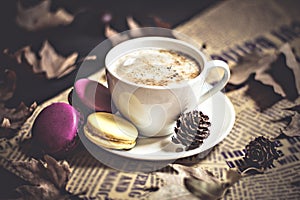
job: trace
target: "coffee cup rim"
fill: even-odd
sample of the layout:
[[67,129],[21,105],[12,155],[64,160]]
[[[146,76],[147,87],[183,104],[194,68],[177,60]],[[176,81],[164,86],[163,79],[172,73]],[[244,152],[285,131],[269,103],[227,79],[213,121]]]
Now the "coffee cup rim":
[[[181,88],[198,81],[201,77],[204,72],[203,72],[205,69],[206,57],[201,51],[191,44],[186,42],[182,40],[164,37],[158,36],[144,36],[146,37],[141,37],[127,40],[118,44],[109,50],[105,57],[105,67],[106,73],[108,73],[113,76],[118,80],[130,85],[137,87],[143,88],[156,89],[160,90],[161,89],[166,89],[166,88],[170,89]],[[185,81],[183,81],[179,83],[163,86],[154,85],[138,84],[127,80],[119,76],[114,72],[110,69],[109,65],[115,61],[117,59],[135,50],[139,49],[139,48],[135,48],[125,51],[118,56],[114,58],[111,59],[109,63],[108,64],[108,59],[110,59],[111,54],[118,49],[123,47],[129,44],[129,43],[140,42],[144,42],[147,41],[161,41],[173,43],[189,48],[189,51],[194,51],[199,56],[200,56],[202,63],[199,63],[200,61],[193,56],[192,56],[198,63],[200,65],[201,69],[199,75],[192,79],[189,79]],[[156,48],[161,48],[158,46],[152,46]],[[191,56],[188,52],[187,55]],[[140,47],[140,48],[144,48],[145,47]]]

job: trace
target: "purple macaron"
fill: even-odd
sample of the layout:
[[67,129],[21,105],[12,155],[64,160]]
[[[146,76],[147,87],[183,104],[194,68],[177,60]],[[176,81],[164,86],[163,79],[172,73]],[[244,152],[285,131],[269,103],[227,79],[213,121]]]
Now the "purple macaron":
[[71,150],[75,147],[76,143],[77,132],[80,120],[80,116],[76,109],[70,105],[66,103],[53,103],[47,107],[42,110],[37,117],[33,125],[32,130],[32,138],[35,145],[42,151],[51,155],[61,155]]
[[[86,106],[89,110],[96,111],[108,112],[111,113],[112,111],[111,100],[111,96],[108,88],[107,88],[96,81],[84,78],[76,81],[74,85],[74,89],[76,96],[80,101],[80,102],[81,103],[74,107],[82,106],[80,105]],[[78,108],[80,109],[78,110],[84,110],[82,109]]]

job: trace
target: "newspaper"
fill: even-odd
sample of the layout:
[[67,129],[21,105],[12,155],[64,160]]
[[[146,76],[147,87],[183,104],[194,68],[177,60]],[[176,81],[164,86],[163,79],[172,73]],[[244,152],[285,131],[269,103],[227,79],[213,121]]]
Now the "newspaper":
[[[175,30],[185,34],[189,34],[191,38],[200,43],[205,43],[207,47],[206,53],[210,55],[212,59],[221,59],[227,61],[231,68],[238,67],[237,63],[237,57],[242,56],[258,48],[262,50],[275,49],[279,48],[282,44],[288,42],[294,48],[298,63],[300,60],[300,46],[299,31],[300,19],[300,13],[295,10],[295,1],[239,1],[233,0],[224,2],[202,14],[195,17],[185,24]],[[246,95],[248,85],[240,89],[230,92],[226,94],[230,99],[234,106],[236,113],[236,119],[234,127],[228,136],[204,159],[199,161],[198,166],[210,170],[217,176],[222,178],[226,169],[230,168],[237,169],[241,165],[242,159],[245,153],[244,149],[247,144],[256,137],[261,135],[270,138],[274,138],[279,135],[286,124],[278,120],[292,114],[282,109],[295,106],[300,103],[300,97],[294,103],[284,99],[279,101],[269,108],[262,112],[253,99]],[[290,139],[284,139],[277,141],[279,146],[277,147],[281,156],[274,164],[271,169],[266,170],[265,174],[250,176],[241,180],[231,188],[229,193],[225,195],[224,199],[300,199],[299,183],[300,175],[299,137],[295,137]],[[190,158],[189,161],[195,160],[195,158]]]
[[[300,168],[299,164],[300,160],[299,151],[300,153],[300,137],[295,137],[291,138],[286,138],[277,140],[276,144],[280,157],[274,161],[273,165],[263,174],[251,176],[245,178],[233,187],[231,192],[226,196],[226,199],[236,199],[237,197],[241,197],[247,199],[255,198],[256,199],[295,199],[299,198],[300,192],[299,190],[300,174],[299,172]],[[233,169],[239,169],[243,162],[244,150],[240,149],[228,151],[222,153],[229,167]]]
[[242,54],[251,51],[256,45],[265,47],[270,45],[267,41],[269,39],[275,43],[286,42],[290,41],[298,37],[300,14],[297,10],[297,2],[291,0],[285,1],[276,0],[261,1],[257,0],[253,1],[244,1],[232,0],[230,1],[223,2],[201,14],[195,17],[188,22],[176,28],[175,30],[188,35],[199,44],[206,43],[206,52],[216,58],[222,58],[230,62],[235,60],[237,54]]
[[[206,53],[212,57],[225,60],[233,67],[238,67],[235,62],[237,55],[244,54],[253,50],[254,46],[264,49],[277,48],[283,43],[288,42],[295,48],[297,54],[300,59],[299,33],[300,27],[298,7],[294,5],[294,1],[244,1],[233,0],[222,2],[203,13],[195,17],[175,30],[186,34],[199,43],[207,44]],[[238,168],[244,153],[245,146],[256,137],[262,135],[268,138],[275,138],[286,125],[286,124],[277,120],[292,114],[282,109],[300,104],[300,98],[293,102],[283,99],[263,111],[260,110],[253,99],[246,95],[248,85],[237,90],[226,93],[234,105],[236,116],[236,122],[229,135],[206,156],[197,155],[177,160],[176,163],[191,165],[209,170],[220,179],[224,178],[225,170]],[[151,188],[157,188],[163,186],[161,179],[154,173],[128,173],[109,168],[91,156],[85,149],[67,158],[72,172],[67,187],[68,191],[75,194],[82,193],[88,199],[141,199],[151,192]],[[231,188],[229,192],[225,195],[223,199],[300,199],[299,189],[300,137],[295,137],[291,139],[281,139],[277,141],[277,149],[281,152],[280,157],[271,168],[264,173],[243,178]],[[0,139],[0,165],[13,172],[7,160],[31,160],[19,147],[18,143],[30,138],[30,130],[36,116],[46,106],[54,102],[66,102],[70,89],[39,106],[34,113],[26,122],[16,137],[9,140]],[[161,170],[166,173],[173,173],[166,168]]]

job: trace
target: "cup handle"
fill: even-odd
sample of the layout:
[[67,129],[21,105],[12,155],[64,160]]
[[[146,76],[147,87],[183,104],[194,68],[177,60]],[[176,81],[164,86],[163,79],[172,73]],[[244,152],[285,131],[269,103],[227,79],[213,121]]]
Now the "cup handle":
[[207,77],[210,71],[215,68],[219,68],[223,69],[224,73],[224,74],[220,81],[218,82],[211,88],[202,95],[199,100],[199,104],[200,104],[219,91],[224,88],[226,84],[229,80],[230,76],[230,72],[228,64],[223,61],[219,60],[211,60],[206,63],[206,68],[207,68],[205,77],[206,76]]

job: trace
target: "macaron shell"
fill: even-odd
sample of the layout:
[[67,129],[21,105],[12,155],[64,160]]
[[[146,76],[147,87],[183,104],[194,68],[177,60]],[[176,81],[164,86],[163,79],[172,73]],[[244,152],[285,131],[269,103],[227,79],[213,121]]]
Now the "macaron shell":
[[99,146],[112,149],[129,149],[133,148],[136,144],[136,141],[130,142],[132,143],[125,143],[113,141],[107,140],[102,138],[98,136],[96,136],[88,130],[86,126],[84,128],[84,133],[85,135],[90,141]]
[[66,103],[54,103],[42,110],[37,117],[33,125],[32,130],[32,137],[36,144],[40,146],[45,152],[49,153],[53,153],[61,151],[68,147],[73,143],[76,136],[79,122],[79,115],[77,111],[70,105]]
[[84,78],[76,81],[74,85],[74,89],[78,98],[79,98],[82,103],[82,104],[95,111],[102,111],[111,113],[112,112],[111,105],[111,96],[108,88],[95,81]]
[[116,115],[108,113],[102,112],[97,112],[89,115],[87,119],[87,123],[86,126],[87,126],[94,132],[102,135],[102,137],[115,139],[116,140],[135,141],[138,135],[138,132],[135,126],[128,121]]

